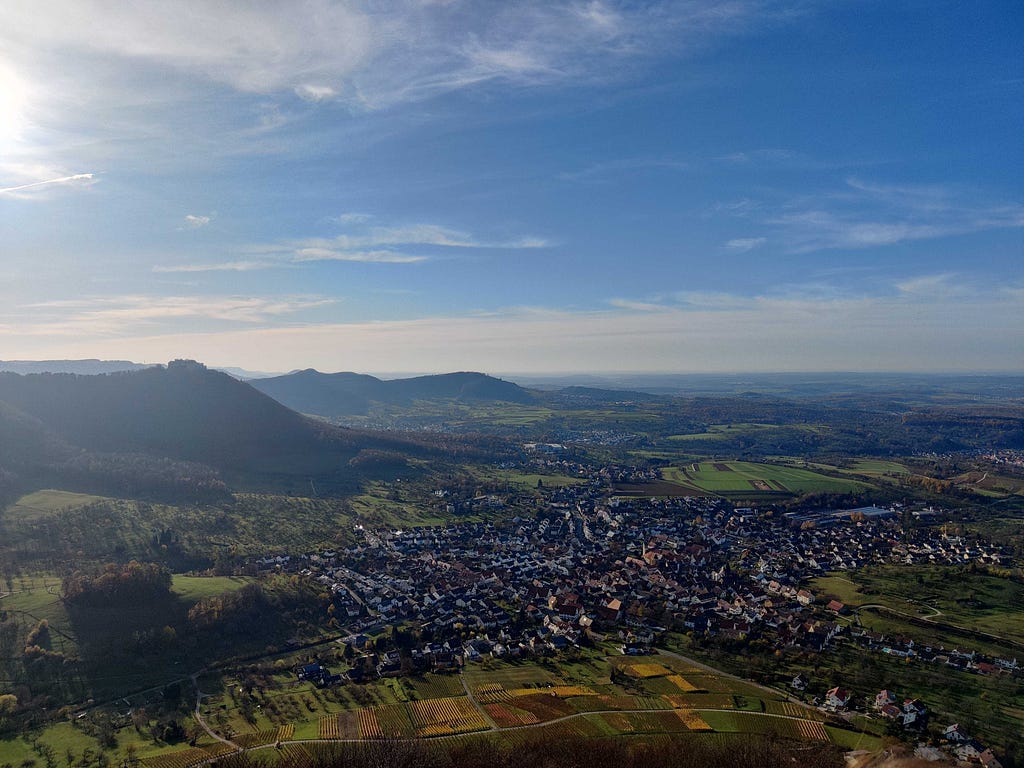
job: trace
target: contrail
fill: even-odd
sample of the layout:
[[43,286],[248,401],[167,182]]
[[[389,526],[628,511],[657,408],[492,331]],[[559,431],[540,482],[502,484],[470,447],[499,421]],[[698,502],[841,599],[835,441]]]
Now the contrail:
[[94,178],[94,173],[83,173],[41,181],[5,188],[0,188],[0,194],[14,192],[33,188],[45,185],[69,182],[80,180],[90,180]]

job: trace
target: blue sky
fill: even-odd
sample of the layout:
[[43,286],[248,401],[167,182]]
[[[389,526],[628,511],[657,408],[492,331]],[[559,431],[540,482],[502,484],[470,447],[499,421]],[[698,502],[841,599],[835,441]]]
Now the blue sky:
[[1024,53],[1024,7],[1016,2],[781,2],[746,0],[668,2],[395,0],[391,2],[132,2],[6,0],[0,7],[0,358],[105,357],[157,362],[180,356],[260,370],[564,372],[579,371],[1021,370],[1024,366]]

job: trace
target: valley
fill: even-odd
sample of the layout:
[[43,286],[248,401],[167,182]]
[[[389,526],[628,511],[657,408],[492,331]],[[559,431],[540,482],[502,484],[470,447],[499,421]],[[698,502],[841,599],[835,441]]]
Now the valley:
[[[31,390],[7,379],[8,434],[28,449],[4,453],[8,498],[0,518],[2,691],[15,702],[0,722],[0,762],[82,765],[139,761],[152,768],[184,768],[279,748],[288,760],[313,759],[317,750],[403,739],[511,747],[532,739],[642,740],[670,737],[717,743],[756,734],[807,743],[817,750],[878,749],[889,740],[936,739],[952,755],[959,745],[943,735],[951,722],[1013,766],[1024,712],[1019,683],[1024,498],[1016,491],[1016,411],[1007,405],[970,436],[956,419],[920,438],[914,420],[805,400],[758,402],[593,391],[552,394],[447,378],[395,404],[417,429],[378,431],[328,424],[320,414],[299,415],[224,375],[191,365],[111,375],[110,383],[66,378]],[[153,385],[174,418],[174,433],[140,441],[146,430],[104,390],[138,400]],[[884,688],[921,705],[896,716],[873,703]],[[52,408],[53,398],[88,403],[89,418]],[[850,432],[858,417],[889,428]],[[918,450],[893,455],[884,448],[909,440]],[[860,452],[843,453],[842,445],[855,434]],[[935,454],[936,439],[959,448]],[[217,403],[227,395],[237,404],[221,412]]]

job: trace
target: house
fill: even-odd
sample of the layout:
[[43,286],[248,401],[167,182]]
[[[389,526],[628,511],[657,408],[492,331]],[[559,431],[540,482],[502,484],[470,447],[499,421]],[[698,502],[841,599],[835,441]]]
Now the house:
[[845,604],[837,600],[831,600],[827,605],[827,610],[828,610],[841,615],[846,613],[846,608]]
[[894,693],[886,689],[884,689],[877,694],[874,701],[874,709],[881,711],[886,706],[895,704],[897,698]]
[[846,708],[852,694],[846,689],[837,686],[827,691],[824,706],[829,709],[837,710]]
[[804,606],[807,606],[813,603],[815,599],[813,594],[809,591],[805,589],[800,589],[797,594],[797,602]]
[[987,749],[979,755],[978,759],[981,765],[985,768],[1002,768],[1001,764],[992,752],[991,749]]
[[804,691],[807,686],[807,682],[799,673],[797,676],[793,678],[790,684],[791,688],[798,691]]
[[943,737],[952,743],[965,743],[969,741],[970,737],[959,724],[954,724],[947,727],[943,732]]
[[598,615],[603,621],[612,622],[616,622],[620,620],[622,615],[622,602],[618,599],[612,599],[601,605],[597,610]]
[[317,680],[330,673],[320,663],[311,663],[299,667],[296,671],[298,680]]

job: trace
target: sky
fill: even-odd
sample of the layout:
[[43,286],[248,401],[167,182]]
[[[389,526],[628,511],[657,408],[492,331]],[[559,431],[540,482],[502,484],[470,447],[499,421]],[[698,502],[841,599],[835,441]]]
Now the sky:
[[684,0],[676,1],[270,0],[4,0],[0,5],[0,359],[106,358],[158,363],[180,357],[262,371],[439,372],[465,369],[501,373],[810,371],[1022,371],[1024,365],[1024,5],[1017,0]]

